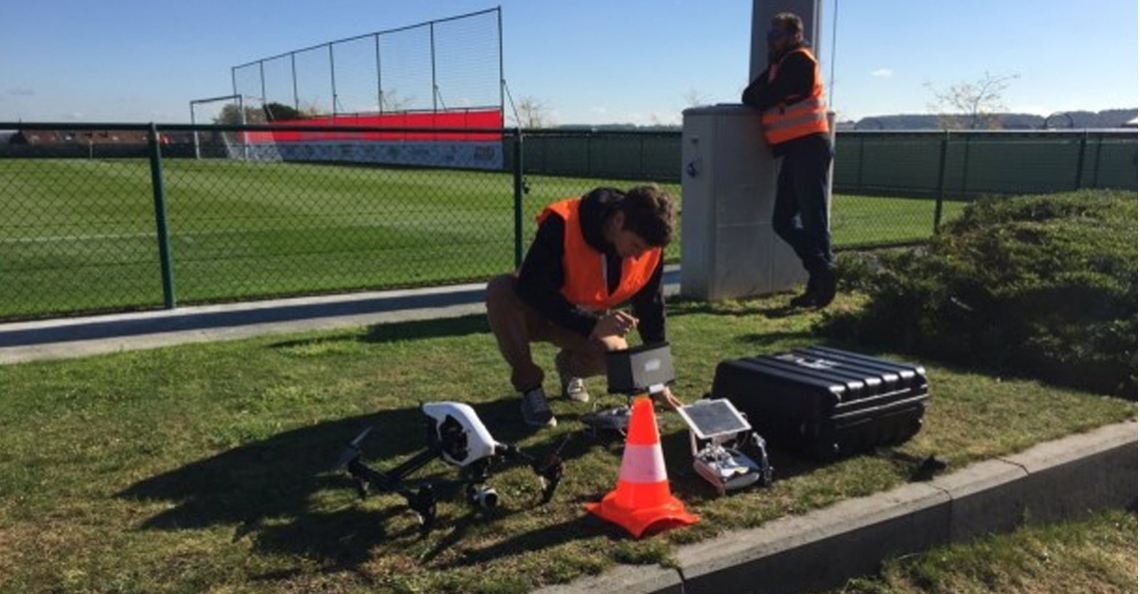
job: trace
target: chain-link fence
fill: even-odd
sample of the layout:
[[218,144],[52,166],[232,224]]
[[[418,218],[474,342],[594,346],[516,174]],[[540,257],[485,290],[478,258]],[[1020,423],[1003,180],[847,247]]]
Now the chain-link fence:
[[0,224],[0,318],[8,319],[84,311],[122,310],[277,296],[440,284],[482,279],[512,268],[516,250],[514,180],[512,172],[444,169],[432,167],[254,161],[231,158],[193,158],[192,131],[208,139],[220,130],[154,130],[125,127],[112,133],[126,140],[112,147],[95,144],[89,155],[62,142],[45,142],[49,130],[40,131],[40,141],[26,144],[23,158],[0,159],[0,200],[7,214]]
[[[515,266],[535,229],[534,216],[548,203],[606,184],[623,188],[654,180],[680,199],[682,223],[685,204],[679,181],[679,133],[527,132],[521,143],[515,130],[494,130],[506,161],[498,170],[440,166],[439,153],[410,151],[399,165],[372,162],[245,159],[226,142],[271,129],[263,126],[195,126],[0,124],[20,131],[0,146],[0,311],[0,320],[347,291],[433,285],[482,280]],[[916,242],[932,236],[939,215],[945,220],[961,211],[964,201],[936,199],[938,191],[879,192],[886,183],[878,182],[870,196],[845,192],[840,173],[853,166],[882,177],[885,158],[898,187],[947,187],[954,161],[933,168],[943,150],[937,142],[891,149],[887,138],[863,146],[857,160],[841,135],[836,164],[836,190],[832,207],[832,234],[837,248]],[[1080,139],[1051,158],[1049,170],[1081,171],[1081,184],[1108,179],[1119,169],[1135,171],[1135,135],[1130,141]],[[970,163],[1017,162],[985,152],[997,149],[972,143]],[[341,129],[341,141],[350,145],[360,129]],[[450,138],[467,134],[486,140],[488,131],[452,131]],[[666,257],[678,261],[680,232]],[[969,178],[1008,183],[994,174]],[[422,136],[423,130],[384,130]]]
[[[840,131],[836,136],[833,186],[837,193],[876,196],[975,198],[979,196],[1063,191],[1084,188],[1137,189],[1137,136],[1135,130],[1051,130],[1047,131]],[[680,182],[681,172],[679,161],[681,137],[679,132],[542,131],[527,135],[526,172],[591,178],[615,175]]]
[[1134,130],[1069,130],[1065,131],[964,131],[942,132],[862,131],[839,134],[837,140],[834,184],[837,192],[868,195],[935,196],[970,198],[981,195],[1045,193],[1086,188],[1137,189],[1137,137]]
[[290,107],[306,116],[419,111],[436,112],[475,107],[493,107],[500,111],[503,104],[502,75],[501,10],[494,8],[486,10],[384,31],[375,32],[292,51],[233,67],[231,73],[234,94],[259,109],[272,103]]

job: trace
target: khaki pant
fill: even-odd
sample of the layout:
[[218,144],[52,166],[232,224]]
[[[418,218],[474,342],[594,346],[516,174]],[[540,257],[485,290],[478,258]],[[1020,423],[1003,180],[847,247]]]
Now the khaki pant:
[[606,374],[605,352],[628,347],[624,338],[612,337],[604,341],[595,341],[550,322],[519,298],[515,290],[517,279],[514,275],[506,274],[491,279],[486,288],[486,303],[489,325],[496,339],[501,352],[511,369],[511,383],[515,390],[523,392],[543,384],[544,371],[534,362],[530,345],[536,342],[546,342],[556,345],[565,353],[563,357],[567,372],[574,376],[582,378]]

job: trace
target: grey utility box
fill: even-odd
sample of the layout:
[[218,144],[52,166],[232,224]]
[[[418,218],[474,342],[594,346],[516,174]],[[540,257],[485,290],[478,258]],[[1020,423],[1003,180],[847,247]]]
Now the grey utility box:
[[738,103],[688,109],[683,112],[682,157],[682,176],[683,216],[681,250],[681,294],[686,297],[710,301],[749,297],[791,290],[806,282],[807,274],[793,250],[775,234],[771,225],[778,166],[762,136],[759,112]]

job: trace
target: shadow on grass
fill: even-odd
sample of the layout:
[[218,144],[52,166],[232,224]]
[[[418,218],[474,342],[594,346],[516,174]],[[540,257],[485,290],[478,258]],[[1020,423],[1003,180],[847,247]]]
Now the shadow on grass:
[[[762,333],[754,333],[746,334],[736,337],[736,342],[752,345],[760,349],[767,349],[773,346],[783,346],[789,344],[794,344],[808,342],[812,342],[815,337],[809,330],[804,330],[800,331],[770,331]],[[816,341],[812,344],[820,344],[830,346],[825,343]]]
[[451,318],[381,324],[370,326],[367,332],[360,340],[370,343],[383,343],[430,338],[463,336],[475,334],[485,334],[491,332],[485,314],[477,314]]
[[540,551],[576,541],[596,538],[600,534],[615,542],[627,540],[630,535],[623,529],[583,511],[582,515],[570,521],[551,525],[518,534],[487,547],[469,551],[460,559],[450,564],[452,566],[477,566],[507,556],[517,554],[522,551],[531,552]]
[[[169,503],[172,507],[142,522],[140,529],[173,531],[236,525],[233,541],[250,538],[258,550],[273,554],[291,554],[322,561],[334,569],[355,569],[375,556],[375,547],[390,539],[417,538],[419,530],[414,521],[388,522],[399,516],[414,517],[399,495],[373,491],[373,503],[319,504],[323,492],[354,493],[352,481],[344,471],[334,472],[333,466],[350,441],[368,426],[375,428],[363,445],[365,461],[376,470],[389,471],[426,447],[429,419],[416,408],[403,408],[327,422],[287,431],[261,441],[250,443],[135,483],[117,495],[122,499]],[[440,500],[462,503],[462,487],[458,469],[436,459],[405,479],[410,487],[430,480]],[[514,443],[531,433],[517,422],[518,406],[516,398],[504,398],[474,405],[481,419],[512,419],[494,437],[505,443]],[[561,457],[568,459],[588,453],[591,444],[553,434],[549,440],[525,448],[531,455],[544,455],[562,446]],[[457,540],[463,538],[462,526],[471,519],[441,517],[434,534]],[[501,470],[513,463],[506,462],[494,467]],[[388,525],[402,526],[390,533]],[[495,486],[494,473],[487,484]]]
[[423,445],[423,416],[415,407],[347,418],[288,431],[264,440],[247,444],[136,483],[119,494],[122,498],[174,502],[175,506],[145,521],[142,528],[172,530],[235,523],[254,527],[262,518],[299,517],[308,510],[310,497],[314,492],[348,483],[329,474],[347,443],[368,426],[376,427],[366,444],[365,454],[368,459],[394,459],[409,455]]
[[772,299],[737,301],[733,300],[715,301],[703,301],[684,298],[673,298],[667,302],[667,315],[672,316],[680,316],[698,314],[732,316],[736,317],[758,315],[768,316],[773,313],[787,308],[779,306]]
[[357,341],[376,344],[436,338],[465,336],[475,334],[490,333],[485,314],[477,314],[465,316],[378,324],[370,326],[364,334],[342,334],[306,339],[282,341],[272,344],[270,348],[281,349],[290,349],[331,343],[341,341]]

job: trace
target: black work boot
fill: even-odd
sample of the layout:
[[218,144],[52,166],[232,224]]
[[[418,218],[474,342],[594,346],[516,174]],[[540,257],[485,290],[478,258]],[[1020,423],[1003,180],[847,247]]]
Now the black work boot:
[[790,301],[790,306],[795,308],[814,307],[816,302],[816,296],[818,280],[817,275],[811,274],[807,282],[804,293],[794,298]]
[[816,279],[814,297],[815,307],[822,308],[826,307],[833,301],[836,294],[837,284],[836,274],[832,268],[827,268],[812,277]]

